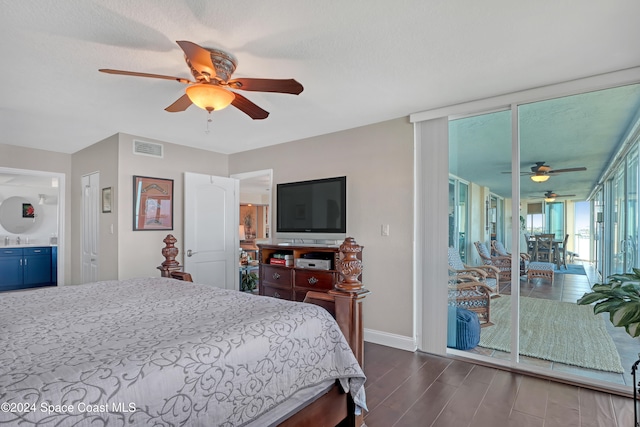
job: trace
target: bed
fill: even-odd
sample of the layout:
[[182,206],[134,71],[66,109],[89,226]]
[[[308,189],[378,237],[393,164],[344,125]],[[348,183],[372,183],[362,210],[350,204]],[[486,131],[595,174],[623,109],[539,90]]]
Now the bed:
[[334,425],[341,421],[353,426],[362,424],[361,410],[366,407],[364,388],[365,377],[358,359],[362,357],[361,337],[355,328],[335,321],[329,311],[362,328],[355,295],[309,295],[308,300],[321,305],[286,301],[216,288],[171,278],[161,277],[111,281],[1,294],[0,306],[0,425],[74,426],[78,425],[223,426],[313,425],[322,415],[324,425]]

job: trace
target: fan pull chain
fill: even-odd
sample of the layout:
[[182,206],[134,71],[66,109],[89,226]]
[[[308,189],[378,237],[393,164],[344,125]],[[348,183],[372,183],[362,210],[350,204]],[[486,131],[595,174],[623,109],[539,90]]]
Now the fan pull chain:
[[209,110],[208,115],[206,125],[205,133],[208,134],[210,133],[210,126],[209,126],[212,121],[211,113]]

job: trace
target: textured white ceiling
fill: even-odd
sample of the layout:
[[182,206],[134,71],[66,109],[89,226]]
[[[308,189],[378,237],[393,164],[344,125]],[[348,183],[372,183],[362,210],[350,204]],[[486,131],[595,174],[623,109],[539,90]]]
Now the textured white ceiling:
[[[2,143],[72,153],[118,132],[122,132],[220,152],[231,153],[332,132],[408,115],[419,111],[640,65],[639,0],[539,0],[526,2],[509,0],[272,0],[268,1],[194,0],[57,0],[1,0],[0,29],[0,124]],[[209,133],[205,133],[207,113],[193,106],[181,113],[167,113],[163,109],[183,94],[184,86],[178,82],[103,74],[96,71],[103,67],[191,78],[176,40],[189,40],[202,46],[222,48],[237,56],[239,62],[235,77],[296,78],[306,89],[298,96],[250,92],[242,94],[271,113],[268,119],[255,122],[233,107],[214,113]]]

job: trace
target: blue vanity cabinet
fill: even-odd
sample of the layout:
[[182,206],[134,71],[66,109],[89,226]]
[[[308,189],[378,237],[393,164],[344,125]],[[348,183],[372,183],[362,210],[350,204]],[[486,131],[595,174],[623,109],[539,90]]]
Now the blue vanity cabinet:
[[19,289],[22,287],[23,279],[23,248],[12,248],[10,249],[0,249],[0,291]]
[[51,247],[25,247],[23,248],[10,248],[0,249],[0,291],[14,290],[42,286],[48,286],[56,284],[52,279],[52,254]]
[[33,248],[23,248],[24,253],[23,254],[24,259],[23,268],[23,283],[25,287],[31,287],[35,285],[48,284],[51,282],[51,247],[35,247]]

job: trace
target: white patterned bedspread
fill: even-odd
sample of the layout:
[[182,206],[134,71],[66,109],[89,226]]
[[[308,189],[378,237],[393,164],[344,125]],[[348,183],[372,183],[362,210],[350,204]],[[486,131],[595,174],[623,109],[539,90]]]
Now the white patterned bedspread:
[[164,278],[141,278],[0,294],[0,405],[0,424],[51,426],[102,425],[165,426],[175,425],[238,426],[248,423],[297,392],[330,379],[338,379],[359,406],[364,407],[364,375],[334,319],[323,309],[314,305],[262,297]]

